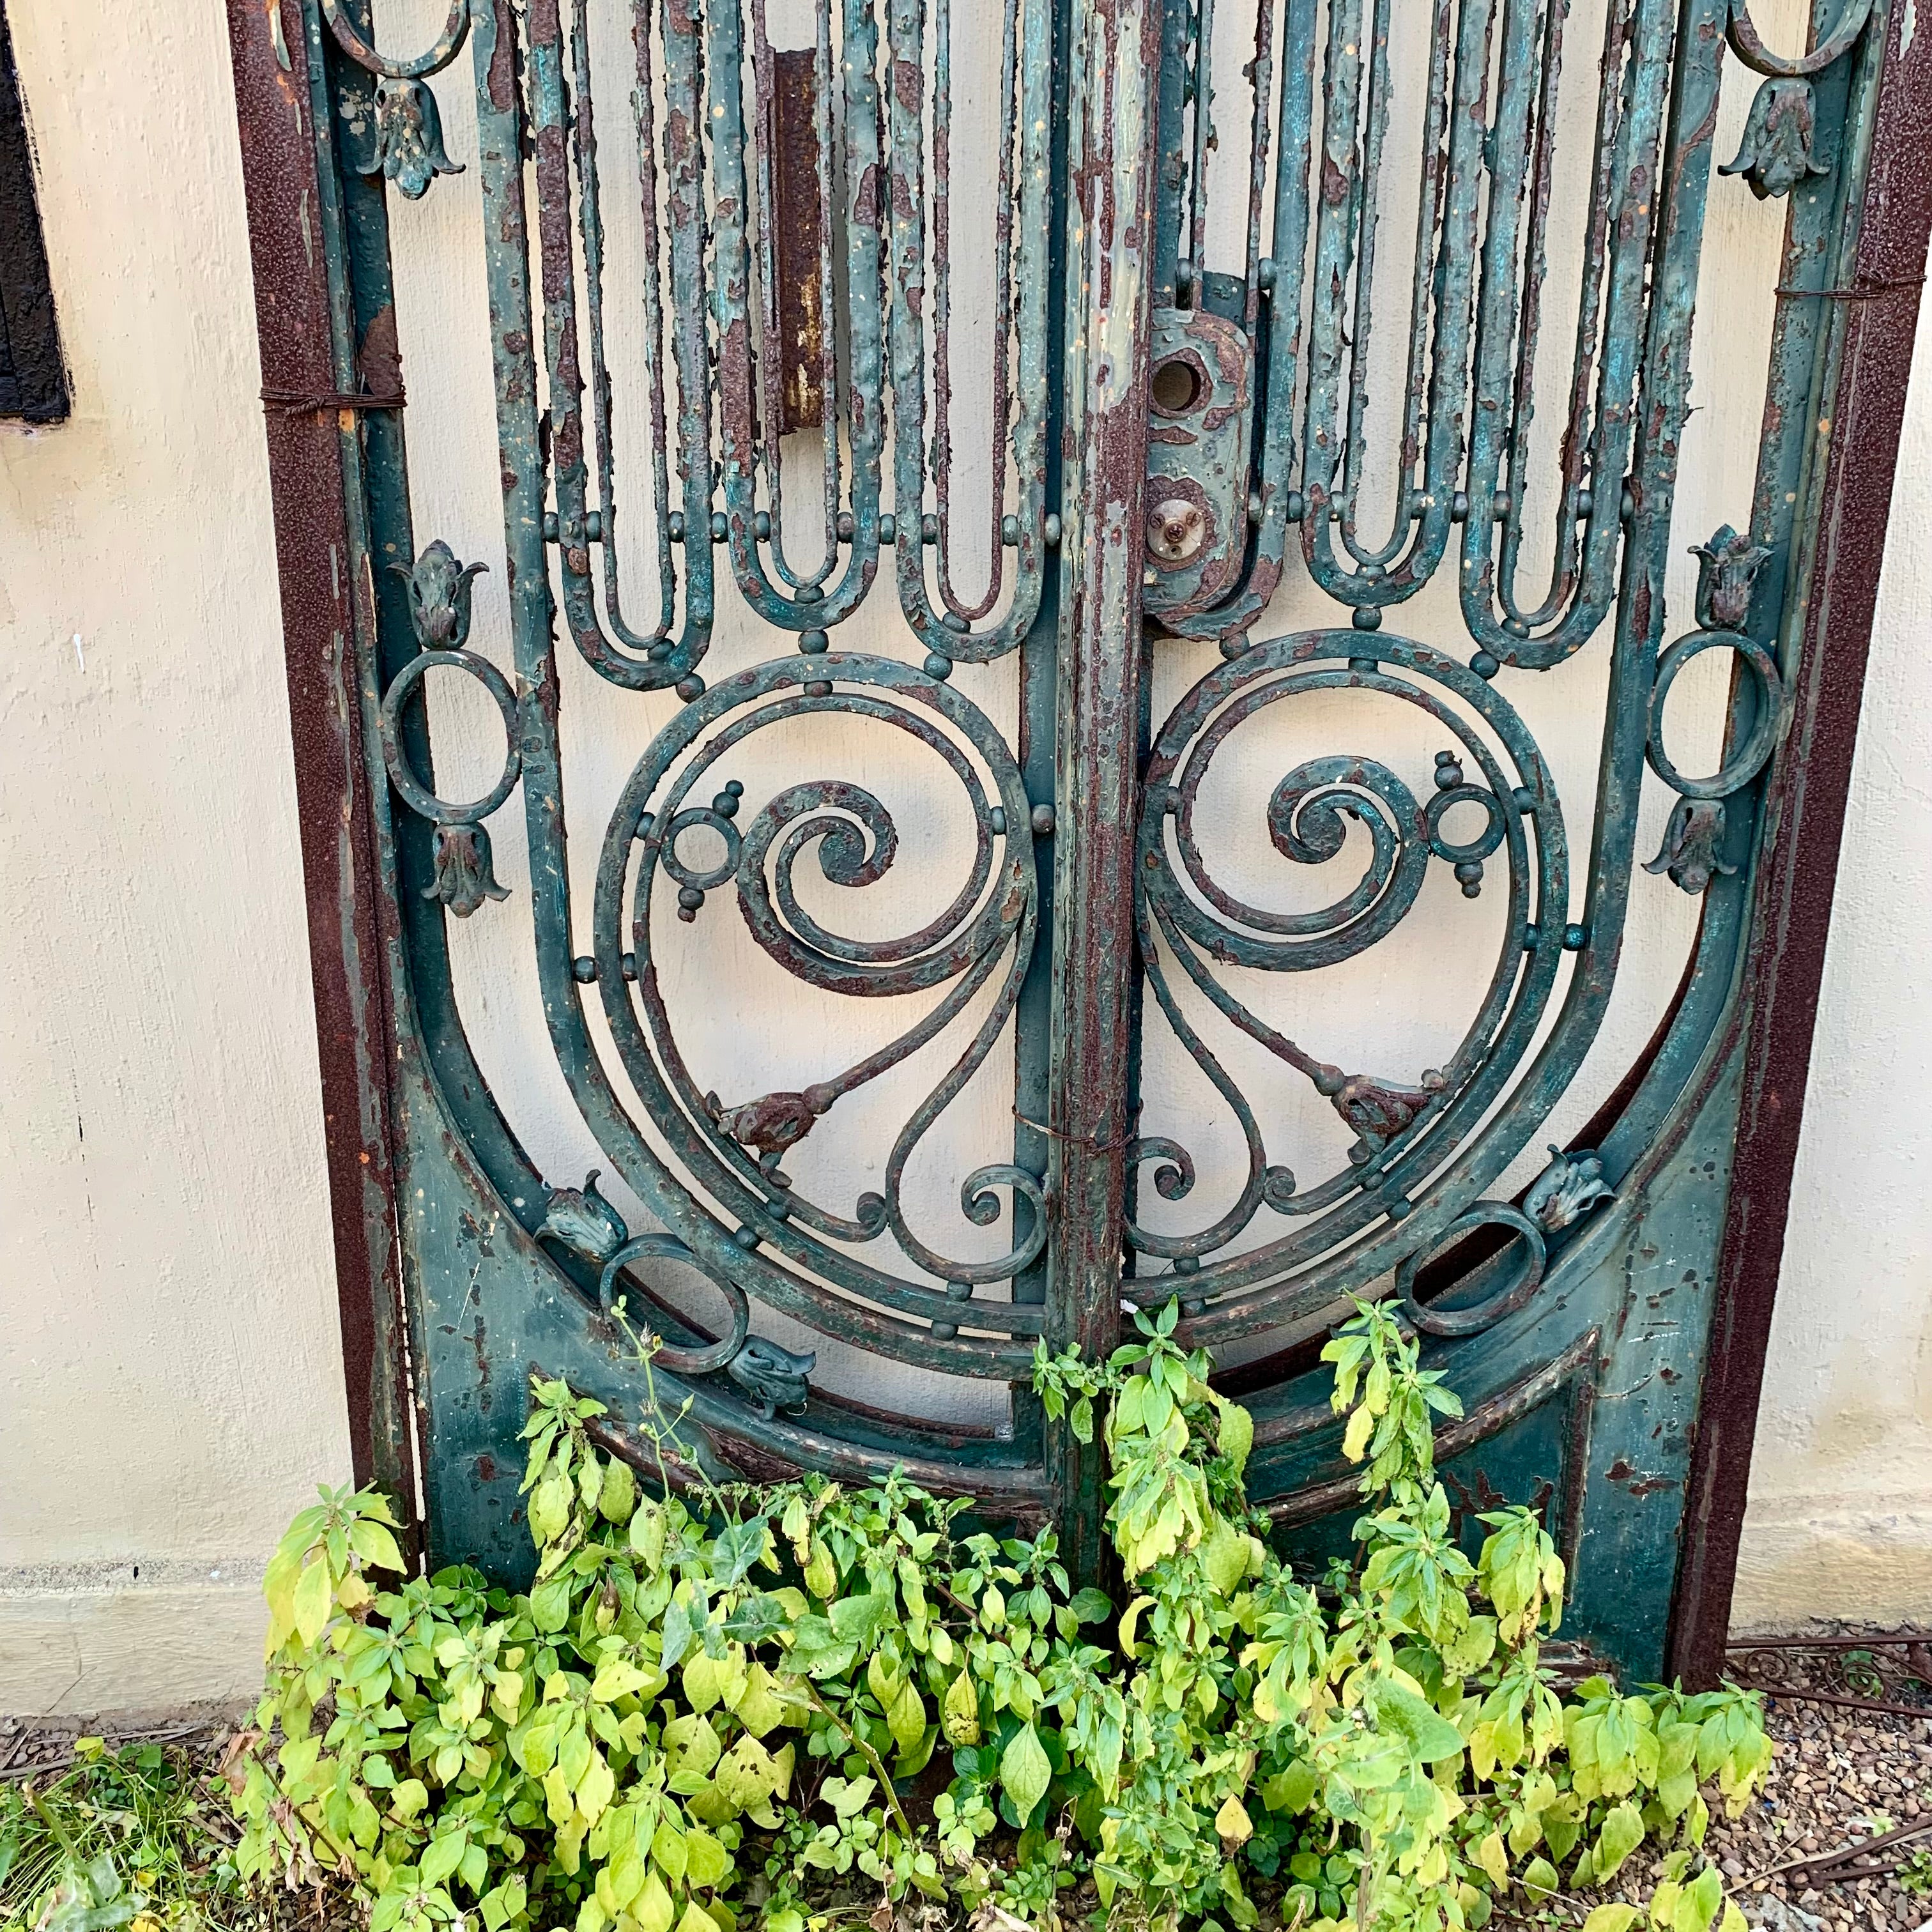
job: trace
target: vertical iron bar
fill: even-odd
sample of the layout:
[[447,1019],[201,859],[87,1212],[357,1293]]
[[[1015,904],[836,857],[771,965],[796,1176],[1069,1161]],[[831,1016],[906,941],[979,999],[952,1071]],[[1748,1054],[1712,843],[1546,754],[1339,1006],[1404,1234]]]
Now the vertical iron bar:
[[[366,793],[356,634],[368,585],[352,580],[346,524],[346,466],[354,456],[358,431],[352,414],[270,409],[266,425],[285,648],[353,1474],[357,1482],[375,1480],[412,1514],[415,1497],[388,1076],[391,1024],[384,999],[380,874]],[[293,0],[229,0],[228,22],[264,386],[288,394],[324,394],[349,387],[331,308],[328,262],[315,245],[319,175],[334,165],[331,130],[315,122],[309,64],[321,56]]]
[[[1063,510],[1053,965],[1054,1054],[1048,1101],[1053,1148],[1049,1322],[1053,1344],[1097,1356],[1112,1346],[1119,1326],[1133,958],[1133,872],[1138,777],[1136,746],[1145,655],[1141,625],[1150,320],[1161,12],[1159,0],[1078,0],[1071,52],[1077,78],[1069,149],[1073,194],[1069,216],[1067,382],[1064,441],[1076,455]],[[1102,1568],[1102,1464],[1099,1450],[1054,1428],[1046,1445],[1058,1499],[1064,1552],[1073,1574],[1091,1577]]]

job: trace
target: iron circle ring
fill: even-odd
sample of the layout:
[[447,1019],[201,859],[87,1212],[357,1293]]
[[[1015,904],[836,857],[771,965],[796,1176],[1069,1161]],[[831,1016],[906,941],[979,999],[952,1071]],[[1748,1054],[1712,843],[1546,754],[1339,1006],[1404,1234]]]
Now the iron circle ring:
[[599,1307],[607,1313],[612,1309],[619,1276],[632,1262],[644,1258],[668,1258],[683,1262],[698,1269],[724,1292],[731,1310],[731,1326],[724,1336],[706,1346],[679,1350],[664,1344],[652,1328],[650,1332],[658,1345],[652,1354],[652,1361],[673,1373],[695,1376],[724,1368],[742,1349],[748,1333],[748,1300],[744,1290],[735,1282],[718,1277],[698,1261],[686,1244],[666,1234],[645,1234],[631,1239],[609,1257],[601,1271],[598,1290]]
[[[1425,830],[1430,849],[1438,857],[1451,863],[1486,860],[1501,846],[1506,834],[1506,823],[1502,806],[1492,791],[1472,784],[1463,784],[1433,794],[1424,808]],[[1459,843],[1444,838],[1440,824],[1450,808],[1460,803],[1472,803],[1481,807],[1486,817],[1484,828],[1472,838]]]
[[[1397,1267],[1394,1284],[1408,1318],[1418,1330],[1438,1338],[1459,1338],[1484,1332],[1526,1304],[1540,1284],[1546,1269],[1546,1250],[1543,1230],[1519,1208],[1505,1202],[1478,1202],[1451,1223],[1430,1247],[1412,1252]],[[1480,1228],[1500,1225],[1522,1236],[1528,1245],[1527,1262],[1519,1277],[1502,1292],[1471,1307],[1441,1310],[1418,1302],[1415,1293],[1416,1280],[1427,1256]]]
[[[1762,645],[1737,632],[1701,629],[1690,633],[1668,648],[1660,661],[1649,702],[1647,730],[1647,755],[1653,771],[1682,797],[1706,800],[1722,799],[1753,779],[1770,757],[1783,724],[1784,693],[1781,679],[1771,655]],[[1685,778],[1668,757],[1663,744],[1663,710],[1672,682],[1684,665],[1706,650],[1721,646],[1733,650],[1748,667],[1757,685],[1758,712],[1748,740],[1712,778],[1699,780]]]
[[[384,759],[393,786],[407,804],[422,817],[440,824],[474,824],[496,811],[508,798],[520,776],[520,724],[518,702],[502,673],[488,659],[466,649],[424,650],[408,662],[393,680],[382,703],[381,720]],[[419,782],[402,748],[398,729],[401,707],[433,667],[442,663],[459,668],[478,680],[496,703],[506,727],[507,747],[504,769],[490,790],[475,802],[454,804],[440,800]]]

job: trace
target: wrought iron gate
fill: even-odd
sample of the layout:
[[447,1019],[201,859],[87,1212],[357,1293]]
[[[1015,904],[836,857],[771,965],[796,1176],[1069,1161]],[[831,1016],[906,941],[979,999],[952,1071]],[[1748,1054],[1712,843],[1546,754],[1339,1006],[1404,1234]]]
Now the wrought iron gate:
[[[1663,1662],[1694,1467],[1742,1088],[1762,1068],[1768,896],[1786,886],[1802,750],[1814,733],[1848,343],[1881,298],[1862,223],[1886,87],[1889,0],[1820,0],[1808,52],[1774,50],[1740,0],[1611,0],[1580,51],[1568,0],[1257,0],[1243,74],[1245,164],[1219,156],[1214,0],[466,0],[420,54],[400,58],[357,0],[233,0],[347,1271],[379,1290],[350,1326],[376,1472],[406,1486],[413,1400],[428,1537],[437,1552],[517,1568],[524,1388],[532,1372],[565,1376],[612,1406],[614,1438],[645,1398],[615,1304],[664,1342],[653,1379],[695,1460],[755,1480],[806,1466],[858,1477],[899,1465],[996,1517],[1053,1519],[1084,1565],[1097,1562],[1100,1479],[1026,1391],[1039,1339],[1112,1346],[1125,1307],[1179,1298],[1185,1334],[1243,1358],[1228,1370],[1257,1420],[1252,1492],[1286,1536],[1315,1552],[1346,1530],[1354,1496],[1312,1351],[1342,1296],[1391,1292],[1448,1370],[1467,1414],[1442,1455],[1459,1509],[1499,1495],[1540,1502],[1570,1553],[1574,1631],[1645,1676]],[[412,524],[388,195],[480,178],[501,550],[465,560]],[[1693,316],[1709,196],[1790,196],[1754,490],[1716,533],[1677,531]],[[1471,1018],[1439,1065],[1345,1060],[1326,1048],[1318,994],[1292,1031],[1273,991],[1311,986],[1424,916],[1480,902],[1500,940]],[[539,1171],[478,1059],[452,948],[527,896],[533,971],[552,1060],[622,1184]],[[1516,1173],[1604,1022],[1642,872],[1702,902],[1683,984],[1654,1038],[1586,1132],[1526,1178]],[[802,1020],[795,1088],[775,1078],[716,1091],[701,1076],[678,1004],[736,936],[820,997],[884,1016]],[[918,842],[849,755],[859,734],[924,761],[923,808],[964,830],[955,875],[911,929],[865,934],[856,904]],[[572,651],[633,709],[592,868],[566,842],[565,660]],[[830,1390],[759,1310],[901,1370],[1010,1386],[993,1424],[920,1420],[906,1376]],[[1590,787],[1562,796],[1520,710],[1525,682],[1605,672]],[[955,1174],[942,1229],[907,1176],[969,1088],[1010,1076],[1012,1137]],[[991,388],[982,592],[955,499],[955,358],[969,310]],[[428,687],[461,677],[500,714],[502,763],[464,800],[436,779]],[[1243,1151],[1211,1177],[1142,1090],[1150,1040],[1184,1054]],[[1666,752],[1664,718],[1681,673],[1706,652],[1734,666],[1721,758],[1688,776]],[[1290,719],[1400,706],[1430,735],[1419,768],[1348,740],[1274,750]],[[1532,422],[1568,194],[1580,242],[1562,302],[1574,316],[1553,433]],[[1414,203],[1391,400],[1373,393],[1392,206]],[[881,1082],[925,1066],[924,1091],[870,1156],[841,1145]],[[1231,826],[1214,767],[1232,744],[1274,759],[1264,808]],[[968,260],[954,246],[968,94],[986,132],[971,196],[990,240]],[[1741,150],[1714,152],[1721,66],[1756,91]],[[1702,539],[1694,614],[1666,610],[1672,548]],[[1675,796],[1660,850],[1636,840],[1646,770]],[[1308,1095],[1330,1144],[1284,1148],[1276,1116]],[[305,609],[338,613],[325,663],[296,670]],[[499,635],[472,635],[477,572],[502,573]],[[1246,862],[1340,884],[1301,909]],[[622,412],[647,426],[641,478],[619,488]],[[1215,646],[1156,715],[1158,668]],[[296,489],[325,446],[341,507]],[[1399,116],[1392,34],[1419,50]],[[1210,267],[1210,226],[1235,233],[1238,267]],[[519,804],[528,864],[497,868]],[[632,218],[629,268],[613,268],[620,199]],[[468,87],[473,151],[443,128]],[[1566,127],[1583,130],[1574,180],[1558,160]]]

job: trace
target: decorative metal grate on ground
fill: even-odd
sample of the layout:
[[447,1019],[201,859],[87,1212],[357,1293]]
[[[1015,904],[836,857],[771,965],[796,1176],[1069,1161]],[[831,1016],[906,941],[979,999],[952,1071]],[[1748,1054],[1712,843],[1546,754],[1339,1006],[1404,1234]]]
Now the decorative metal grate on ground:
[[[1441,1452],[1460,1521],[1503,1496],[1545,1505],[1576,1570],[1572,1633],[1644,1677],[1664,1666],[1796,716],[1814,692],[1830,423],[1840,408],[1888,40],[1888,0],[1824,0],[1807,51],[1767,44],[1742,0],[1258,0],[1218,161],[1215,0],[631,0],[627,65],[590,0],[459,0],[425,51],[400,55],[356,0],[234,8],[267,365],[284,422],[307,414],[340,467],[342,589],[291,563],[294,430],[276,428],[292,664],[301,598],[345,599],[346,821],[366,842],[339,876],[367,1238],[344,1238],[380,1286],[399,1250],[404,1318],[374,1341],[375,1467],[406,1471],[406,1349],[419,1430],[428,1535],[438,1552],[515,1569],[524,1383],[564,1376],[626,1413],[644,1384],[613,1312],[662,1338],[655,1384],[698,1462],[758,1480],[816,1468],[856,1479],[900,1464],[996,1517],[1059,1522],[1076,1562],[1097,1562],[1094,1454],[1044,1424],[1026,1388],[1035,1343],[1110,1347],[1125,1305],[1180,1298],[1184,1336],[1246,1358],[1236,1372],[1258,1422],[1251,1486],[1312,1555],[1345,1529],[1352,1473],[1313,1352],[1341,1297],[1389,1292],[1462,1394]],[[502,542],[472,559],[412,526],[387,193],[480,184]],[[1719,194],[1790,197],[1755,482],[1734,530],[1672,522],[1706,207]],[[1291,1030],[1271,993],[1317,984],[1442,904],[1443,883],[1501,911],[1471,1017],[1438,1065],[1348,1060],[1324,1048],[1318,1002]],[[538,1172],[481,1070],[452,965],[451,922],[514,916],[526,893],[548,1054],[622,1185]],[[720,1092],[697,1070],[678,951],[743,930],[790,982],[852,1004],[814,1072]],[[1694,955],[1651,1048],[1585,1137],[1522,1184],[1520,1166],[1604,1028],[1641,867],[1702,902]],[[633,767],[601,830],[593,879],[572,874],[559,653],[574,651],[636,710]],[[909,928],[834,916],[880,885],[909,838],[849,748],[868,732],[928,775],[922,806],[958,836],[947,888]],[[923,1420],[818,1380],[760,1310],[902,1368],[1011,1387],[991,1424]],[[278,388],[268,214],[312,188],[328,371]],[[501,713],[501,772],[480,796],[439,784],[425,694],[432,680],[476,680]],[[953,1174],[950,1228],[914,1198],[940,1122],[975,1083],[1010,1082],[1012,1144]],[[1150,1040],[1185,1054],[1245,1150],[1211,1178],[1141,1088]],[[1592,783],[1564,795],[1521,712],[1534,682],[1598,667],[1571,700],[1600,711]],[[1681,770],[1663,720],[1676,680],[1704,653],[1732,667],[1723,750],[1708,776]],[[1419,768],[1345,738],[1311,757],[1265,748],[1296,718],[1402,706],[1430,735]],[[1216,762],[1237,742],[1276,758],[1264,808],[1231,824]],[[876,1124],[878,1096],[925,1069],[866,1186],[847,1122]],[[968,453],[954,389],[969,352],[990,388],[990,442]],[[477,573],[502,573],[504,668],[472,643]],[[1205,674],[1154,716],[1150,663],[1206,642]],[[1720,80],[1756,90],[1741,149],[1714,149]],[[1666,610],[1672,547],[1702,540],[1694,614]],[[1286,1094],[1312,1096],[1331,1145],[1281,1144]],[[1637,843],[1646,770],[1676,795],[1660,850]],[[498,871],[491,826],[520,809],[527,865]],[[763,626],[751,657],[712,650],[730,606]],[[991,239],[960,251],[969,95],[971,213]],[[1271,617],[1291,591],[1326,599],[1318,626]],[[1210,228],[1245,232],[1239,268],[1212,268]]]

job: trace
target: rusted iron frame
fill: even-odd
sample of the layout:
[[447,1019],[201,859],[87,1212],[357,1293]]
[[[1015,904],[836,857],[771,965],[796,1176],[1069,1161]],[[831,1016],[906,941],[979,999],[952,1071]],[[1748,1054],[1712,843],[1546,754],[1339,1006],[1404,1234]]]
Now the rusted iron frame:
[[1932,175],[1923,162],[1932,141],[1932,39],[1903,35],[1906,8],[1888,10],[1870,164],[1855,245],[1838,258],[1840,279],[1813,302],[1841,340],[1822,483],[1811,524],[1816,547],[1802,620],[1801,659],[1792,673],[1791,740],[1772,778],[1746,977],[1754,1000],[1734,1177],[1727,1203],[1717,1300],[1689,1490],[1669,1668],[1694,1687],[1714,1682],[1721,1672],[1748,1496],[1750,1461],[1780,1273],[1864,686],[1932,218]]
[[[357,640],[373,632],[373,586],[350,571],[346,487],[360,460],[360,414],[352,409],[292,412],[269,406],[265,416],[291,728],[352,1472],[357,1482],[379,1482],[405,1513],[413,1510],[416,1484],[386,1063],[391,1031],[381,962],[380,893],[365,781]],[[360,386],[314,224],[333,141],[313,120],[310,48],[299,0],[229,0],[227,16],[264,388],[296,394],[353,394]]]
[[[1063,441],[1076,455],[1064,490],[1058,655],[1053,946],[1053,1054],[1048,1086],[1051,1345],[1102,1358],[1118,1334],[1126,1206],[1134,979],[1134,877],[1145,645],[1141,625],[1148,370],[1144,353],[1152,300],[1160,0],[1080,0],[1073,13],[1069,176],[1073,201],[1066,262],[1066,382]],[[1076,1574],[1096,1577],[1102,1570],[1104,1474],[1098,1444],[1080,1443],[1063,1424],[1047,1432],[1048,1468],[1060,1505],[1063,1555]]]

